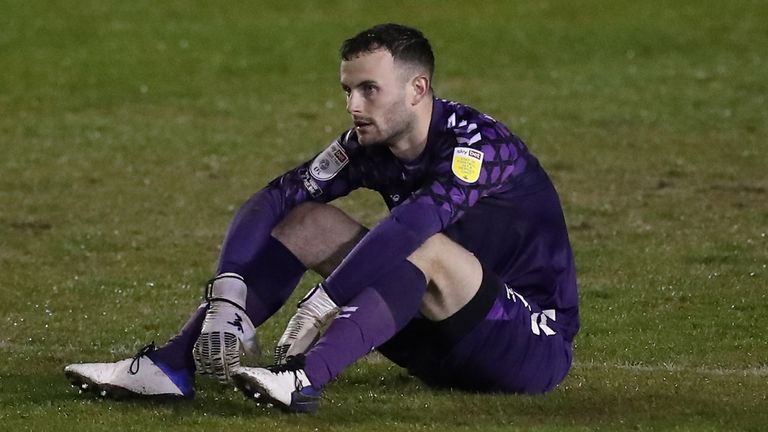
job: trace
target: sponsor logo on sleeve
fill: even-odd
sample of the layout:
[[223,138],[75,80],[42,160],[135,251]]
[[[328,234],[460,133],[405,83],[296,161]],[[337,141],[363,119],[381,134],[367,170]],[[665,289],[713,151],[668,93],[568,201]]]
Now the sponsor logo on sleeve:
[[323,194],[322,190],[314,179],[305,171],[301,174],[301,178],[304,186],[310,194],[311,197],[315,198]]
[[479,178],[484,157],[484,153],[478,150],[464,147],[455,147],[452,162],[452,172],[460,179],[468,183],[475,183]]
[[314,159],[310,166],[309,173],[315,179],[321,181],[326,181],[331,179],[336,176],[349,161],[349,159],[342,146],[334,142]]

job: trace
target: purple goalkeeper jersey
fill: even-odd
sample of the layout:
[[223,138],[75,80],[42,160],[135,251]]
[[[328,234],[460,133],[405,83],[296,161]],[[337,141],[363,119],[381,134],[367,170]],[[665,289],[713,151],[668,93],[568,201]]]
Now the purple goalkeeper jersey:
[[[362,288],[388,273],[396,263],[406,258],[428,238],[461,219],[465,212],[482,200],[512,201],[549,183],[548,177],[522,141],[493,118],[465,105],[435,98],[426,148],[414,161],[402,161],[395,157],[386,146],[362,146],[353,128],[345,132],[316,157],[277,178],[251,199],[253,211],[239,213],[230,229],[222,254],[222,268],[237,272],[266,241],[273,227],[295,206],[306,201],[329,202],[358,188],[367,188],[379,192],[392,212],[367,234],[326,281],[327,291],[337,303],[344,304]],[[561,330],[571,339],[578,329],[577,290],[573,262],[569,261],[570,268],[561,271],[561,279],[545,286],[538,284],[528,293],[524,288],[515,290],[544,309],[559,310]],[[511,281],[529,270],[550,265],[548,255],[520,257],[523,262],[508,266],[507,274],[497,275],[504,281]],[[238,218],[248,218],[250,223],[238,224]]]

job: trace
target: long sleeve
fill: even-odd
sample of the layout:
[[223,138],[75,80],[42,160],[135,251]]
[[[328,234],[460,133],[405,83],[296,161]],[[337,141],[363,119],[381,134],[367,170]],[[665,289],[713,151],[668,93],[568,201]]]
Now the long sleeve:
[[304,163],[275,179],[245,202],[235,216],[229,227],[220,256],[218,273],[231,272],[241,274],[245,273],[266,243],[273,229],[291,209],[306,201],[328,202],[345,195],[359,186],[359,175],[353,166],[349,163],[349,152],[342,146],[343,135],[326,149],[313,159]]

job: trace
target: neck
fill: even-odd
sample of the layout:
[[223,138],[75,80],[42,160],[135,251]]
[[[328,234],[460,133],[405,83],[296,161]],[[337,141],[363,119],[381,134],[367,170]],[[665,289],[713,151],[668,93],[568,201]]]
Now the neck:
[[426,98],[417,108],[414,124],[410,132],[406,134],[395,142],[389,145],[390,150],[399,160],[410,161],[416,159],[425,149],[427,142],[432,113],[432,98]]

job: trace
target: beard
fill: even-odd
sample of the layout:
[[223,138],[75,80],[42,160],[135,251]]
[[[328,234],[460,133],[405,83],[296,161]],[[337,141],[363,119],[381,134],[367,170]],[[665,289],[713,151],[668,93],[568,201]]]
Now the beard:
[[387,146],[394,145],[413,130],[415,118],[414,114],[407,109],[401,101],[397,101],[385,110],[385,114],[379,119],[370,118],[365,120],[367,123],[364,127],[356,128],[359,144],[366,146],[382,145]]

